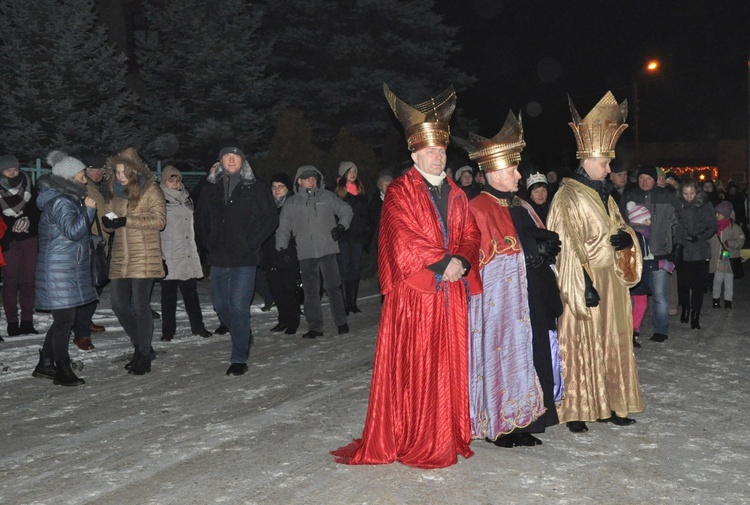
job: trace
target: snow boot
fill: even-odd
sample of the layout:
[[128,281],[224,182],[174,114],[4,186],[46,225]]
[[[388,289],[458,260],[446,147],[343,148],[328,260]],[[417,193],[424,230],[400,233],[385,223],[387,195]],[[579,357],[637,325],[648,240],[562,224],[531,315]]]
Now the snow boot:
[[718,298],[713,298],[713,301],[712,308],[720,308],[720,299]]
[[694,329],[701,329],[699,322],[700,312],[701,311],[692,311],[691,316],[691,328]]
[[56,361],[56,373],[53,380],[54,384],[71,387],[85,384],[85,380],[78,378],[72,369],[70,357],[65,359]]
[[19,327],[21,334],[38,334],[38,332],[34,327],[33,325],[33,321],[28,320],[30,321],[21,321],[20,327]]
[[349,294],[349,301],[348,305],[352,313],[360,313],[361,311],[357,306],[357,301],[359,284],[360,280],[355,280],[353,281],[349,281],[348,296]]
[[57,370],[52,356],[44,356],[41,349],[39,349],[39,353],[40,357],[39,361],[34,370],[31,376],[38,378],[44,378],[54,380],[56,375]]
[[151,371],[151,359],[150,354],[144,354],[136,350],[132,364],[132,365],[128,371],[128,373],[136,375],[144,375],[146,373]]
[[725,300],[724,303],[724,308],[727,309],[732,309],[732,301],[729,301]]
[[12,337],[21,335],[21,333],[18,322],[8,322],[7,329],[8,336]]
[[689,306],[683,306],[682,309],[680,320],[681,323],[688,323],[690,314],[690,310]]

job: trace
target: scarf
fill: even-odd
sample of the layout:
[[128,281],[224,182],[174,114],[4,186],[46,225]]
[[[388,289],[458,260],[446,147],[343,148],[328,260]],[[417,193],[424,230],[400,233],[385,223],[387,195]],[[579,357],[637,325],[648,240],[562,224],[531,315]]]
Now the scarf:
[[165,186],[160,186],[165,196],[166,201],[168,205],[182,205],[193,211],[193,203],[189,195],[188,191],[185,190],[183,185],[181,184],[180,188],[176,190],[169,188]]
[[18,176],[12,179],[0,175],[0,208],[4,216],[13,217],[18,217],[23,215],[23,209],[26,204],[31,198],[31,194],[30,190],[31,184],[28,175],[24,172],[19,172]]
[[433,186],[439,189],[443,182],[446,177],[444,170],[440,175],[432,175],[424,172],[415,165],[416,170]]
[[351,183],[347,182],[346,185],[347,192],[351,194],[356,196],[359,195],[359,191],[357,186],[355,183]]
[[720,237],[723,231],[731,226],[731,220],[729,219],[722,219],[717,221],[718,225],[718,229],[717,234]]
[[607,179],[596,181],[591,179],[582,166],[579,166],[574,174],[574,179],[579,182],[596,191],[600,197],[608,214],[609,214],[608,200],[611,193],[615,186]]

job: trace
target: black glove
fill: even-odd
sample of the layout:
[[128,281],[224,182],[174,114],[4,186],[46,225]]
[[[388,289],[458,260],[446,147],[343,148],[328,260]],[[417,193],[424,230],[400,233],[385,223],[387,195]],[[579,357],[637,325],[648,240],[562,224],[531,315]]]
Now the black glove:
[[685,241],[693,243],[698,241],[698,239],[697,235],[686,235],[684,238]]
[[331,235],[334,241],[338,241],[341,237],[344,231],[345,231],[345,227],[341,224],[337,224],[331,231]]
[[610,236],[610,242],[616,251],[622,250],[630,247],[633,245],[633,241],[631,235],[623,230],[619,230],[617,234]]
[[596,307],[599,305],[600,297],[597,291],[594,287],[591,279],[584,268],[585,292],[585,301],[587,307]]
[[294,266],[292,257],[287,248],[283,249],[279,249],[277,252],[278,263],[278,267],[283,268],[290,268]]
[[101,220],[102,224],[105,228],[112,229],[116,229],[122,227],[126,225],[127,217],[118,217],[114,219],[110,219],[108,216],[103,216]]
[[682,258],[682,254],[684,246],[681,244],[674,244],[670,255],[668,259],[671,263],[678,264]]
[[546,258],[545,258],[540,255],[538,256],[526,256],[525,260],[527,269],[535,269],[540,267],[546,264],[547,262]]

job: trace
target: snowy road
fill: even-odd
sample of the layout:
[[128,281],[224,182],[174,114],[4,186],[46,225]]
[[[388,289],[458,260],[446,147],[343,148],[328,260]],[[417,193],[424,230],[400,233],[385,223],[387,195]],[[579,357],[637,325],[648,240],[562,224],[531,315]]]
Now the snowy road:
[[[158,320],[154,346],[159,354],[150,374],[136,378],[122,369],[131,354],[129,342],[109,308],[108,289],[95,319],[108,330],[93,337],[97,350],[84,353],[71,345],[72,359],[84,361],[85,386],[68,389],[31,376],[43,335],[7,338],[0,346],[0,504],[214,504],[493,504],[532,503],[585,504],[606,502],[636,504],[750,504],[750,429],[744,421],[750,400],[750,296],[747,279],[735,283],[735,310],[711,309],[707,294],[701,330],[691,330],[673,317],[669,341],[659,345],[648,341],[636,352],[646,408],[635,426],[621,428],[593,422],[587,434],[574,435],[561,425],[542,434],[542,447],[501,449],[480,440],[471,444],[476,456],[443,470],[417,470],[397,464],[372,468],[336,465],[327,452],[362,434],[380,305],[373,281],[363,282],[362,314],[349,316],[350,334],[338,337],[328,312],[324,337],[313,340],[269,333],[277,312],[261,313],[257,300],[253,308],[254,346],[251,351],[250,372],[242,377],[226,377],[230,344],[228,336],[205,339],[188,335],[186,313],[178,313],[178,335],[172,343],[161,342]],[[208,329],[217,327],[204,282],[199,283]],[[48,314],[35,315],[37,330],[46,330],[50,322]],[[158,309],[159,288],[155,288],[153,306]],[[642,333],[651,335],[647,322]]]

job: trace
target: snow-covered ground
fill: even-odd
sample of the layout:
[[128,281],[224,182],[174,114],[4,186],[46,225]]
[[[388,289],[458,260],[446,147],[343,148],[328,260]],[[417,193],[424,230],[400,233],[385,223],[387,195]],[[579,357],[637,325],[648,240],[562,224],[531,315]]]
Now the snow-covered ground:
[[[109,306],[108,288],[95,320],[108,330],[92,338],[97,350],[84,353],[71,344],[71,357],[84,363],[85,386],[72,388],[54,386],[51,381],[31,377],[43,335],[7,338],[0,346],[0,503],[5,504],[479,504],[547,503],[562,504],[750,503],[750,427],[744,422],[750,399],[750,299],[747,279],[735,283],[735,310],[713,309],[707,294],[700,330],[691,330],[673,317],[669,341],[662,344],[649,342],[650,323],[644,323],[644,348],[636,350],[646,410],[630,428],[592,422],[589,433],[572,435],[564,426],[553,427],[540,437],[545,445],[533,448],[501,449],[480,440],[472,444],[476,456],[443,470],[418,470],[399,465],[349,467],[335,464],[328,452],[362,434],[381,301],[372,280],[362,283],[361,314],[349,316],[350,334],[338,336],[327,309],[325,336],[314,340],[300,339],[305,323],[295,337],[268,332],[276,322],[276,311],[261,313],[258,300],[253,307],[254,342],[249,373],[241,377],[225,376],[231,346],[228,335],[205,339],[190,335],[186,315],[179,304],[178,335],[171,343],[160,342],[160,326],[157,320],[154,344],[158,357],[150,373],[138,378],[122,369],[132,351]],[[212,331],[218,322],[210,307],[207,280],[199,283],[207,326]],[[50,325],[50,316],[37,313],[34,324],[42,332]],[[153,307],[158,309],[159,287],[155,288]]]

